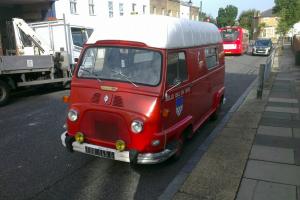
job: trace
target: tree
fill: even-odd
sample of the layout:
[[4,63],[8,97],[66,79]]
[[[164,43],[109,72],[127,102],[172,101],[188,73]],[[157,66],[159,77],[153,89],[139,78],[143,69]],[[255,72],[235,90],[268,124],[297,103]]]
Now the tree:
[[235,25],[235,20],[237,16],[238,12],[238,8],[232,5],[227,5],[225,9],[223,8],[219,8],[217,20],[218,27],[231,26]]
[[212,16],[205,13],[206,12],[202,12],[200,13],[199,14],[199,20],[202,21],[209,22],[214,24],[217,25],[216,19]]
[[249,32],[249,37],[252,38],[253,38],[254,26],[254,16],[257,11],[258,13],[258,11],[254,9],[249,9],[251,10],[243,11],[240,15],[238,21],[240,26],[248,30]]
[[294,24],[300,21],[300,11],[299,13],[300,7],[300,1],[298,0],[275,0],[275,5],[273,8],[273,13],[277,14],[279,17],[280,18],[277,30],[277,32],[283,35],[284,35],[292,28]]

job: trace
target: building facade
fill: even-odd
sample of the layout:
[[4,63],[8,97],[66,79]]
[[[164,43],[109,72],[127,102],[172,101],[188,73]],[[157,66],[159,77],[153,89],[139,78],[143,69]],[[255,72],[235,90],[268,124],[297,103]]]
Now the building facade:
[[268,38],[272,39],[273,42],[277,42],[278,38],[279,38],[279,34],[277,34],[276,30],[278,26],[279,18],[280,17],[278,17],[272,13],[272,8],[261,13],[258,18],[259,21],[258,26],[260,30],[259,31],[259,37],[262,38]]
[[150,14],[163,15],[181,18],[184,18],[194,20],[199,20],[199,7],[193,6],[191,2],[186,1],[174,0],[150,0]]
[[102,1],[96,0],[59,0],[55,2],[55,18],[61,19],[65,16],[67,23],[95,28],[101,25],[101,20],[109,18],[114,17],[137,14],[137,15],[150,14],[150,4],[149,0],[100,0]]

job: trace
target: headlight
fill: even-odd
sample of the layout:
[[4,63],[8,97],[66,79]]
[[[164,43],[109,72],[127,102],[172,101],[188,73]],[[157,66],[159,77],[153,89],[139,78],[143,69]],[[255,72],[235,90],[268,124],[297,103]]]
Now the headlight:
[[73,122],[75,122],[78,118],[78,112],[76,110],[72,109],[70,111],[69,109],[68,115],[68,119]]
[[140,133],[143,129],[143,122],[139,120],[134,120],[131,124],[131,128],[132,132],[136,133]]

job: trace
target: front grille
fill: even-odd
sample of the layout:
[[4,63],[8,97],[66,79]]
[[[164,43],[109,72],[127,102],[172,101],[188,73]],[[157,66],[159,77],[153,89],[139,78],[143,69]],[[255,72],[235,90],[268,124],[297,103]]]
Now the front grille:
[[95,103],[98,104],[100,100],[101,94],[97,93],[96,93],[92,96],[91,101],[91,103]]
[[130,143],[130,138],[126,123],[125,122],[122,117],[116,114],[107,112],[99,111],[87,111],[83,116],[80,128],[83,133],[89,138],[99,140],[106,142],[116,143],[115,142],[116,140],[121,139],[127,143],[127,144]]
[[123,107],[123,100],[121,96],[115,96],[113,100],[113,106],[122,107]]

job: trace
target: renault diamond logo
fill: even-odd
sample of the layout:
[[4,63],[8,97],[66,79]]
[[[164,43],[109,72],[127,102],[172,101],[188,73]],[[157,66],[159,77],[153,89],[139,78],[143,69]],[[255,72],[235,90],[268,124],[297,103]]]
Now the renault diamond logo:
[[105,95],[103,99],[105,103],[106,104],[109,98],[108,95]]

